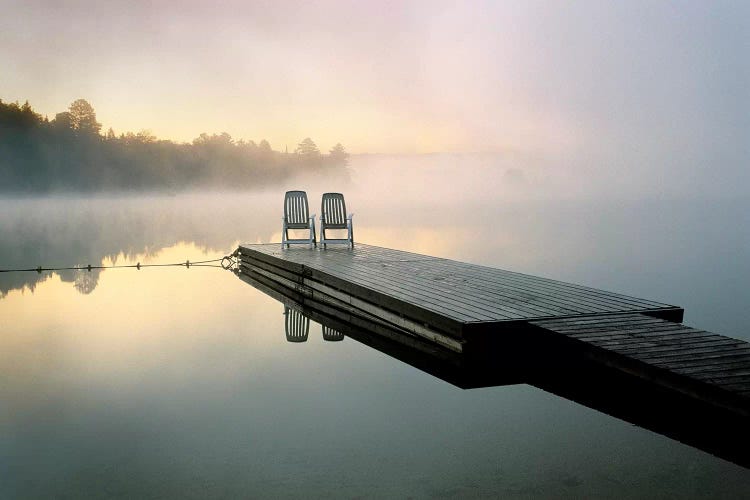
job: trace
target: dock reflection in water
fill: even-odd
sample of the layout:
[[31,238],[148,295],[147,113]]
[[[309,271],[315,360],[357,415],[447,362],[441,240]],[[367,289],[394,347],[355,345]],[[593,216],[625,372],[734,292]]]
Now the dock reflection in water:
[[747,421],[741,417],[662,390],[641,380],[592,362],[562,346],[540,349],[535,339],[527,335],[499,341],[462,354],[436,346],[383,322],[342,312],[260,276],[236,272],[238,278],[284,304],[286,341],[297,343],[305,342],[309,338],[310,321],[320,324],[324,341],[340,341],[346,336],[462,389],[520,384],[524,383],[666,436],[746,467],[750,467],[750,450],[746,431]]

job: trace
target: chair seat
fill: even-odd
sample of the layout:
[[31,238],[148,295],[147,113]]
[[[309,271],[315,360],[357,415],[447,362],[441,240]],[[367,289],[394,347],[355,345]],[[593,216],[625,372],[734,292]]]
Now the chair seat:
[[325,225],[326,230],[327,229],[348,229],[348,225],[347,223],[339,224],[331,224],[324,222],[321,224]]
[[304,222],[306,223],[287,223],[286,226],[289,229],[309,229],[310,227],[310,223],[308,222]]

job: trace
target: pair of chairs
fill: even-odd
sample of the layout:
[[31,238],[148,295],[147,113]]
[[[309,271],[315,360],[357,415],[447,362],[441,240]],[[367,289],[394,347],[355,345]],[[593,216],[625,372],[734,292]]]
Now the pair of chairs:
[[[282,248],[288,248],[293,244],[307,244],[313,247],[317,247],[315,223],[315,213],[310,217],[307,196],[305,191],[287,191],[285,195],[282,237]],[[344,197],[342,193],[324,193],[322,197],[320,224],[321,235],[320,242],[325,249],[328,243],[345,243],[354,248],[352,214],[347,215]],[[347,230],[347,238],[326,238],[326,229]],[[289,230],[309,230],[309,238],[289,238]]]

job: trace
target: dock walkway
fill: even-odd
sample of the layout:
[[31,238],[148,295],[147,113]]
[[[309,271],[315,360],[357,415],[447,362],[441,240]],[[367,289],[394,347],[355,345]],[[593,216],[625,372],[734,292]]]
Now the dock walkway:
[[750,416],[750,343],[681,325],[684,309],[676,306],[530,275],[358,243],[355,249],[333,248],[325,250],[298,248],[282,250],[279,244],[244,244],[240,246],[240,272],[286,287],[300,297],[350,315],[380,322],[458,353],[470,350],[475,346],[510,351],[533,340],[533,348],[542,351],[562,346],[565,351],[664,388],[720,407],[744,418]]

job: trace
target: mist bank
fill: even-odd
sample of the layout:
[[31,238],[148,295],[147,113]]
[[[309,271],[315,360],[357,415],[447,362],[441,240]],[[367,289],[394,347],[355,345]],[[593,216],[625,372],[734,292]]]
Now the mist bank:
[[246,190],[280,185],[286,180],[300,175],[339,179],[348,179],[348,154],[339,143],[327,154],[322,154],[311,138],[305,138],[293,152],[274,151],[267,141],[236,140],[228,134],[202,134],[190,143],[178,143],[158,139],[146,130],[116,135],[111,128],[103,135],[92,106],[82,98],[72,103],[68,111],[59,113],[51,120],[36,113],[28,103],[0,103],[0,192],[4,194],[42,194],[68,192],[79,193],[125,191],[183,191],[199,189],[231,189]]
[[750,183],[750,170],[739,160],[708,166],[696,161],[686,161],[678,164],[673,161],[665,161],[656,153],[649,159],[626,149],[603,152],[601,148],[572,148],[568,150],[551,150],[541,146],[535,149],[492,152],[411,154],[373,154],[351,155],[351,189],[365,190],[387,207],[392,199],[409,200],[421,207],[430,204],[444,207],[449,210],[453,207],[487,203],[502,204],[510,201],[591,200],[611,200],[634,201],[638,200],[749,199],[747,187]]
[[[478,199],[425,197],[416,203],[393,184],[391,197],[374,186],[319,185],[299,180],[276,189],[239,193],[181,193],[175,196],[150,195],[29,197],[24,199],[0,199],[0,269],[146,263],[158,263],[217,258],[232,252],[239,243],[278,243],[281,239],[284,189],[307,189],[312,212],[319,214],[321,195],[324,190],[342,190],[355,221],[355,241],[484,265],[581,284],[685,307],[691,325],[746,339],[750,310],[744,305],[750,269],[747,265],[750,233],[738,229],[737,215],[750,210],[750,199],[648,199],[626,200],[604,199],[510,199],[502,195],[492,199],[477,191]],[[162,273],[168,270],[142,270],[0,273],[0,300],[15,291],[35,293],[38,286],[49,279],[59,279],[82,293],[91,293],[106,273]],[[159,256],[162,251],[180,245],[180,251],[170,257]],[[222,271],[196,268],[196,272]],[[180,273],[193,272],[183,269],[168,271]]]

